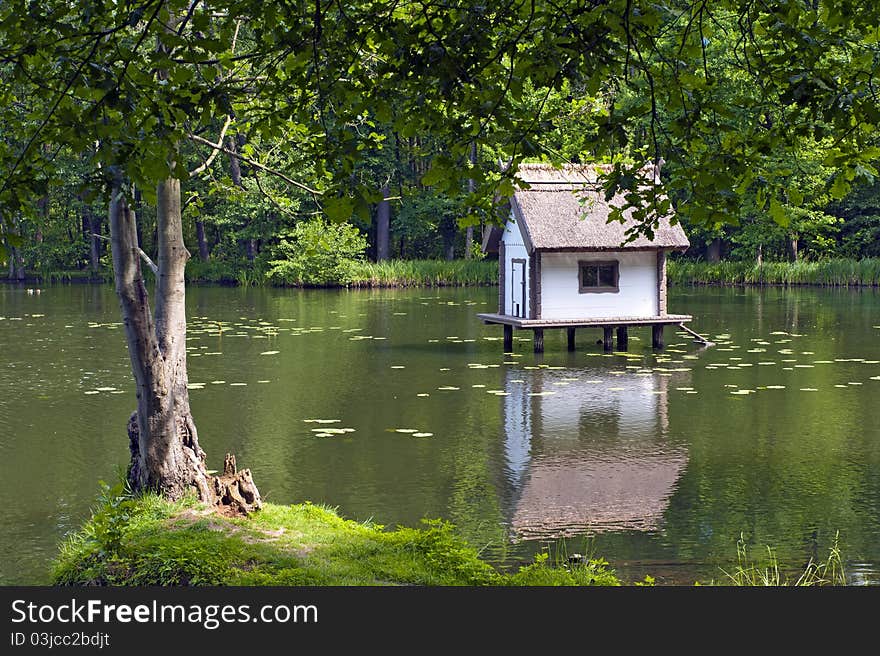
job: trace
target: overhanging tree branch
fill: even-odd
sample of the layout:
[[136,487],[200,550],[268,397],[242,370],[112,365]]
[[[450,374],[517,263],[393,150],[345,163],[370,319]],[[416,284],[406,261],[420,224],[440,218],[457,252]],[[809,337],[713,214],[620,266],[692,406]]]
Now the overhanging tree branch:
[[240,154],[222,145],[222,143],[214,143],[200,136],[191,133],[187,135],[190,140],[210,147],[216,151],[221,152],[235,158],[282,180],[315,196],[323,196],[323,192],[311,188],[304,184],[293,179],[277,170],[273,169]]

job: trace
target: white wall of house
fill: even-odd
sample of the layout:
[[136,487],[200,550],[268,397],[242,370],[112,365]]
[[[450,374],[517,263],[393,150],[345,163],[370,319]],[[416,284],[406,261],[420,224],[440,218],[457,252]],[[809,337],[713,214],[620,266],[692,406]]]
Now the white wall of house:
[[[656,250],[643,251],[615,252],[589,252],[541,253],[541,319],[574,319],[608,317],[656,316],[658,312],[657,257]],[[618,260],[619,264],[619,292],[579,293],[579,261],[598,261]]]
[[[528,262],[529,256],[525,246],[523,236],[517,223],[512,219],[507,222],[503,236],[505,260],[503,264],[505,268],[504,314],[516,316],[528,317],[530,299],[529,270]],[[525,260],[525,267],[520,264],[514,265],[513,259]],[[523,296],[523,281],[525,285],[525,293]]]

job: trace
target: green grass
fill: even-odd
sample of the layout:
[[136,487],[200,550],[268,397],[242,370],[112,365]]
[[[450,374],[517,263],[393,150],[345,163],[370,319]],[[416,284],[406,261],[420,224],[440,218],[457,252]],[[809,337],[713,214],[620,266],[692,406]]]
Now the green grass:
[[361,262],[356,265],[351,286],[357,287],[404,287],[469,286],[496,285],[498,281],[498,261],[478,260],[389,260],[380,262]]
[[[419,287],[496,285],[498,281],[498,261],[472,260],[389,260],[381,262],[355,261],[352,265],[352,281],[346,285],[331,285],[354,287]],[[203,262],[195,258],[186,265],[186,276],[187,282],[245,286],[273,285],[266,277],[266,265],[262,263],[251,264],[244,261],[231,262],[215,260]]]
[[269,504],[249,518],[225,518],[212,513],[192,500],[173,503],[152,495],[131,499],[105,489],[105,498],[84,527],[66,540],[54,565],[53,582],[60,585],[369,585],[485,586],[500,585],[619,585],[619,581],[604,561],[590,559],[572,566],[551,566],[545,556],[511,574],[500,572],[479,558],[478,553],[455,534],[452,525],[439,521],[426,521],[423,527],[386,530],[383,526],[346,520],[329,508],[308,503],[288,506]]
[[766,262],[760,265],[750,262],[724,261],[713,264],[701,261],[671,260],[668,264],[668,280],[674,284],[753,285],[806,285],[848,287],[857,286],[880,286],[880,258],[866,258],[861,260],[849,259],[833,259],[817,261],[777,262]]
[[[246,519],[219,516],[192,498],[174,503],[152,494],[135,497],[124,495],[121,484],[112,489],[106,485],[100,502],[84,526],[65,540],[53,567],[52,579],[55,585],[167,586],[186,585],[284,586],[303,585],[539,586],[615,586],[624,584],[605,560],[592,555],[569,554],[565,540],[543,550],[532,563],[502,572],[479,558],[479,553],[455,533],[453,525],[439,520],[424,520],[421,528],[400,527],[390,530],[379,524],[343,519],[333,508],[307,503],[285,506],[270,504]],[[707,585],[738,586],[800,586],[847,585],[837,538],[825,560],[797,568],[781,567],[772,548],[763,563],[751,559],[742,536],[737,545],[737,565],[729,571],[722,568],[723,578]],[[633,585],[654,585],[654,578],[647,576]]]
[[768,555],[766,563],[755,563],[750,556],[742,535],[737,545],[737,566],[730,572],[724,572],[726,578],[721,584],[750,587],[785,586],[808,587],[830,585],[847,585],[846,577],[836,535],[825,561],[815,562],[811,559],[804,568],[790,574],[784,573],[781,569],[775,553],[771,548],[767,548]]

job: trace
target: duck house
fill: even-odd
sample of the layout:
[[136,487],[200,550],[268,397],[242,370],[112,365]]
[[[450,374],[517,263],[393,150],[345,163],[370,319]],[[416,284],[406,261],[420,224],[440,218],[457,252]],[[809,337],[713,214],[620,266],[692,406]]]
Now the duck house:
[[[653,347],[663,348],[663,330],[666,325],[682,326],[693,318],[689,315],[667,313],[666,253],[686,250],[690,244],[682,228],[670,214],[659,217],[651,238],[643,234],[628,239],[636,225],[632,207],[623,211],[624,221],[608,221],[613,206],[623,207],[627,204],[622,194],[607,201],[598,181],[598,165],[569,165],[560,169],[547,164],[522,164],[518,175],[526,185],[511,196],[505,226],[495,231],[499,258],[499,311],[477,315],[487,324],[501,324],[504,329],[504,351],[512,350],[513,330],[531,329],[534,334],[534,352],[543,352],[544,329],[567,329],[569,350],[574,350],[576,328],[602,327],[604,350],[614,351],[614,329],[617,333],[617,350],[626,350],[629,326],[651,326]],[[659,184],[659,171],[649,166],[648,177]]]

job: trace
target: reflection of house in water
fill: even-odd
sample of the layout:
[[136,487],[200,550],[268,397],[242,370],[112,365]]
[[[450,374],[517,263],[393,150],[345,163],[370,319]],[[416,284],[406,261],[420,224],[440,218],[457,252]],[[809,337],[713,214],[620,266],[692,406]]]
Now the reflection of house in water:
[[[504,403],[504,457],[507,468],[507,485],[510,492],[510,524],[515,537],[526,539],[546,538],[623,529],[657,530],[677,480],[688,462],[686,449],[668,442],[667,390],[671,378],[657,374],[612,374],[605,369],[542,370],[508,370]],[[682,385],[681,374],[674,374],[675,385]]]

